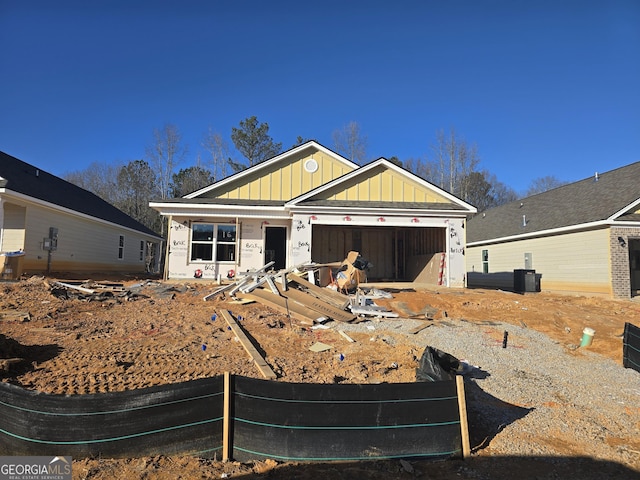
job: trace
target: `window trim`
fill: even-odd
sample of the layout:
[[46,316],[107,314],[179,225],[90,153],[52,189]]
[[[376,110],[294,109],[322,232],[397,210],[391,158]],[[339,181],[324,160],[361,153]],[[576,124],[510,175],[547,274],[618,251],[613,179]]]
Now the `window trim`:
[[[190,227],[189,250],[189,256],[188,254],[189,263],[197,264],[210,263],[215,263],[231,265],[235,264],[237,256],[237,250],[238,246],[237,239],[237,227],[235,224],[231,225],[223,223],[207,222],[192,222]],[[193,240],[194,225],[208,225],[213,226],[212,238],[210,241],[206,240]],[[211,259],[203,259],[193,258],[193,248],[194,244],[199,245],[211,245]],[[219,227],[225,227],[232,228],[235,234],[233,241],[225,242],[218,240],[218,231]],[[228,245],[232,246],[233,258],[232,260],[218,260],[218,245]]]

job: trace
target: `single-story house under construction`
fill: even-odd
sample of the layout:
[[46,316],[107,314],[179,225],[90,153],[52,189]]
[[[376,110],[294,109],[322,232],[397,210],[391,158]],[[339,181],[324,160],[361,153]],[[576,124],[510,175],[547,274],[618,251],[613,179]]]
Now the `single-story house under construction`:
[[383,158],[361,167],[314,141],[308,142],[181,198],[152,202],[150,206],[169,218],[168,251],[165,270],[166,278],[202,278],[219,279],[233,276],[237,272],[259,269],[273,260],[274,271],[311,263],[321,264],[341,262],[350,251],[357,251],[373,265],[368,272],[368,281],[418,281],[456,287],[465,287],[465,225],[467,217],[476,211],[474,207]]
[[494,287],[507,288],[513,284],[515,270],[519,276],[530,274],[534,269],[541,290],[598,294],[627,299],[640,293],[640,161],[632,164],[594,176],[488,210],[475,216],[468,221],[467,242],[467,262],[468,286],[473,287]]
[[[20,273],[95,272],[133,273],[158,270],[163,239],[159,235],[92,193],[5,153],[0,152],[0,266],[3,278],[17,278]],[[11,266],[13,260],[20,260]]]

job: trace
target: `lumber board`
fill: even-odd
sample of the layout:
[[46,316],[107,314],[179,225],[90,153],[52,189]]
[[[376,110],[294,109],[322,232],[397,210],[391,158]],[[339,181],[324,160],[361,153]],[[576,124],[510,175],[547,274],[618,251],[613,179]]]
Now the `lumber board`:
[[54,282],[54,285],[61,286],[65,288],[70,289],[77,290],[84,293],[91,294],[95,293],[95,290],[86,288],[77,285],[69,284],[71,283],[60,282],[56,281],[58,282]]
[[338,333],[348,341],[348,342],[353,343],[356,341],[349,336],[342,330],[338,330]]
[[425,329],[433,325],[433,323],[425,322],[423,322],[423,323],[412,329],[407,333],[412,334],[416,334]]
[[460,375],[456,375],[456,385],[460,418],[460,422],[462,446],[462,458],[465,459],[470,456],[470,443],[468,425],[466,401],[464,383],[464,378]]
[[237,323],[231,314],[226,310],[222,310],[220,313],[230,327],[258,368],[258,369],[265,378],[275,379],[277,376],[247,336],[242,328]]
[[334,320],[344,322],[352,322],[355,318],[355,314],[339,309],[328,303],[318,298],[311,294],[295,289],[290,289],[285,292],[281,291],[280,294],[324,315]]
[[231,423],[231,381],[230,372],[226,371],[224,374],[224,388],[223,411],[223,448],[222,461],[229,461],[232,448]]
[[309,325],[313,325],[314,321],[320,316],[316,312],[294,302],[287,302],[287,299],[273,294],[262,289],[257,289],[248,294],[238,294],[237,297],[243,299],[250,299],[255,301],[302,322]]
[[219,294],[232,289],[237,284],[233,283],[232,283],[225,285],[218,288],[211,293],[206,295],[202,300],[207,301],[212,298],[218,295]]
[[320,298],[343,310],[349,305],[350,301],[348,296],[336,291],[318,286],[297,275],[288,275],[289,280],[296,283],[301,286],[305,287],[311,293],[319,298]]
[[395,318],[399,317],[399,313],[389,311],[381,310],[377,308],[352,306],[351,309],[352,312],[357,315],[365,315],[379,317],[384,317]]
[[0,320],[5,318],[5,317],[9,318],[7,317],[17,318],[21,320],[30,320],[30,314],[31,313],[12,310],[0,310]]

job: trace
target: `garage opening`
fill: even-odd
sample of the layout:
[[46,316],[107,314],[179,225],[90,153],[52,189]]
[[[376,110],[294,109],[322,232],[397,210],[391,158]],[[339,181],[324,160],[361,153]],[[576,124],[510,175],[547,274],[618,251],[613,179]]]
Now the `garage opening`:
[[373,265],[368,274],[369,281],[400,281],[430,283],[437,284],[441,257],[446,250],[446,228],[426,227],[385,227],[341,227],[326,225],[313,225],[312,236],[312,260],[317,263],[341,262],[350,250],[357,251]]

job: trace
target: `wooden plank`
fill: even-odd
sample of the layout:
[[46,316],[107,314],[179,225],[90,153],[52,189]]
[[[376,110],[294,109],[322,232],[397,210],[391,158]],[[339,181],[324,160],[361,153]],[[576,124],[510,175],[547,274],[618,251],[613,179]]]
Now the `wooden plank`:
[[230,454],[232,446],[231,443],[231,385],[230,372],[224,372],[223,421],[223,451],[222,460],[227,462],[230,458]]
[[241,293],[249,293],[260,286],[266,282],[268,277],[264,276],[250,284],[240,288]]
[[14,319],[18,319],[28,321],[30,320],[30,315],[28,312],[24,312],[11,310],[1,310],[0,313],[0,319],[8,318],[10,317]]
[[340,330],[338,330],[338,333],[345,338],[348,342],[353,343],[355,343],[355,340],[348,336],[344,331]]
[[62,282],[54,282],[54,286],[55,285],[61,286],[65,288],[72,289],[80,291],[84,293],[91,294],[95,293],[95,290],[90,289],[86,288],[80,286]]
[[268,276],[265,277],[265,278],[268,285],[272,292],[272,293],[277,294],[279,294],[279,292],[272,277]]
[[422,324],[414,328],[407,333],[411,334],[416,334],[425,329],[433,325],[433,323],[423,322]]
[[462,440],[462,458],[465,459],[470,456],[470,442],[469,437],[467,413],[464,383],[464,378],[460,375],[456,375],[456,386],[459,409]]
[[213,292],[209,294],[202,298],[205,302],[224,292],[232,289],[237,284],[233,283],[230,283],[230,284],[222,286],[218,288]]
[[377,308],[352,306],[351,309],[352,312],[357,315],[365,315],[378,317],[382,317],[395,318],[399,317],[399,313],[381,310]]
[[355,318],[355,314],[341,310],[326,302],[312,295],[296,289],[291,289],[285,292],[280,291],[282,295],[324,315],[334,320],[344,322],[352,322]]
[[249,355],[265,378],[275,379],[277,376],[269,366],[266,361],[251,342],[242,329],[237,323],[231,314],[226,310],[222,310],[221,314]]
[[315,319],[320,317],[318,313],[294,302],[289,302],[284,298],[261,289],[258,289],[249,294],[239,294],[238,298],[255,300],[255,301],[308,325],[313,325]]
[[336,291],[318,286],[296,275],[293,274],[288,276],[289,280],[304,287],[317,297],[325,300],[338,308],[344,310],[349,305],[350,301],[348,296]]
[[24,359],[22,358],[11,358],[9,359],[4,359],[0,360],[0,371],[4,371],[9,372],[13,364],[16,364],[24,361]]

